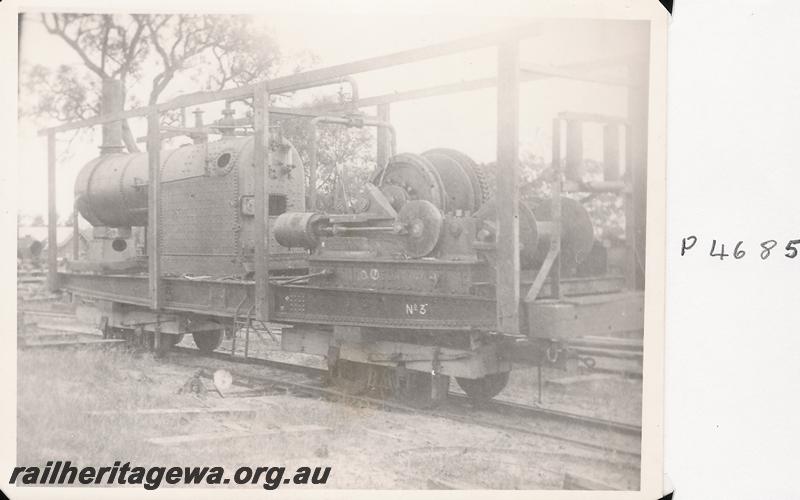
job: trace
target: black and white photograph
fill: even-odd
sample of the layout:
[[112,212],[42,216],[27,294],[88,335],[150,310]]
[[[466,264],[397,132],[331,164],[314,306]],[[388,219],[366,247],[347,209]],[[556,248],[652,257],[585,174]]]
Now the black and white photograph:
[[569,8],[544,1],[527,15],[470,15],[467,11],[395,12],[280,9],[225,13],[165,5],[163,10],[18,7],[16,214],[16,379],[15,455],[2,483],[28,498],[57,487],[110,495],[125,490],[141,495],[187,488],[207,493],[308,492],[324,497],[339,490],[565,490],[585,499],[586,490],[624,492],[619,498],[660,498],[662,486],[663,312],[666,28],[669,14],[656,0],[636,9]]

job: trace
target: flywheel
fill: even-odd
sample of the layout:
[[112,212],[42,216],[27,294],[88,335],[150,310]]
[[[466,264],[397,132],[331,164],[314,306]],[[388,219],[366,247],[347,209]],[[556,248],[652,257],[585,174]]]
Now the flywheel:
[[408,256],[414,258],[424,257],[433,252],[437,245],[441,236],[443,228],[443,216],[440,210],[432,203],[426,200],[415,200],[407,202],[398,213],[397,222],[405,228],[405,251]]

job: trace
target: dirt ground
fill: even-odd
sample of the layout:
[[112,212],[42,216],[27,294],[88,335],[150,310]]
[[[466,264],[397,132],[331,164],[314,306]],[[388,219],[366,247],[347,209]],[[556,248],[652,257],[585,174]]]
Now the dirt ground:
[[[615,459],[603,453],[551,439],[419,415],[404,414],[293,395],[270,395],[254,397],[222,397],[210,391],[204,397],[179,392],[196,370],[155,358],[151,354],[115,348],[99,350],[63,350],[31,349],[19,351],[18,404],[18,460],[20,464],[42,464],[48,460],[68,460],[81,465],[105,466],[119,459],[144,466],[165,465],[221,465],[231,469],[240,466],[332,466],[328,488],[426,489],[445,483],[465,488],[532,489],[562,489],[567,472],[620,489],[637,489],[639,478],[638,465]],[[201,433],[228,433],[224,440],[201,440],[178,444],[155,444],[147,439]],[[136,410],[206,408],[215,412],[140,414]],[[218,413],[222,408],[231,410],[230,414]]]

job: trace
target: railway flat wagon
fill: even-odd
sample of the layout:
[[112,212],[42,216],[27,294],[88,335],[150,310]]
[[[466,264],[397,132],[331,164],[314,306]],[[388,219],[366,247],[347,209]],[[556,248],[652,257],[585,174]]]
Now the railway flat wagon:
[[[81,315],[90,315],[108,337],[151,338],[155,349],[167,349],[189,332],[200,351],[218,350],[226,334],[272,325],[281,329],[281,348],[326,358],[332,379],[363,391],[376,388],[418,398],[442,398],[453,376],[468,395],[479,400],[494,397],[505,387],[513,362],[564,367],[574,357],[567,344],[576,337],[640,335],[643,328],[643,222],[634,207],[643,202],[646,149],[639,110],[646,102],[646,88],[629,84],[629,117],[623,118],[565,112],[553,117],[553,160],[543,192],[521,200],[519,192],[519,88],[527,75],[519,60],[519,41],[537,34],[536,26],[525,26],[499,34],[486,35],[288,76],[237,89],[181,96],[163,104],[132,110],[117,109],[97,118],[44,130],[50,142],[51,211],[54,206],[54,137],[57,132],[101,123],[105,129],[101,155],[84,166],[75,183],[75,208],[94,228],[86,257],[57,272],[55,262],[49,264],[51,287],[71,294]],[[354,74],[483,47],[497,46],[497,78],[479,85],[498,87],[497,160],[483,165],[450,148],[396,153],[395,131],[388,118],[391,102],[477,88],[474,82],[366,98],[357,96],[337,109],[280,108],[270,104],[270,95],[343,82],[355,86]],[[305,186],[316,185],[316,125],[321,122],[376,129],[378,159],[354,209],[337,212],[314,210],[316,193]],[[626,207],[626,264],[621,275],[609,273],[606,265],[585,266],[595,247],[594,223],[581,200],[605,191],[617,194]],[[602,180],[587,181],[581,177],[582,143],[580,129],[589,122],[605,127],[605,174]],[[223,118],[208,124],[169,130],[159,124],[160,113],[215,102],[227,102]],[[311,148],[307,162],[269,119],[284,115],[308,117]],[[121,120],[139,116],[148,117],[147,153],[124,152],[119,140]],[[235,119],[229,103],[246,99],[255,110],[250,116]],[[161,147],[164,137],[186,136],[192,143],[169,150]],[[620,137],[625,137],[625,169],[621,170]],[[360,110],[374,105],[379,111],[374,117]]]

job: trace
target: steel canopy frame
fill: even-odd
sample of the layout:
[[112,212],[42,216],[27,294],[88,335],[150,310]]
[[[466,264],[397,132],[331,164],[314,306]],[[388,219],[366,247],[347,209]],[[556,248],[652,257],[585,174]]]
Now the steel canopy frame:
[[107,114],[88,119],[67,123],[57,126],[41,129],[38,134],[43,136],[50,132],[61,132],[129,118],[149,115],[153,107],[160,112],[223,100],[232,100],[251,97],[259,86],[266,84],[271,94],[287,92],[323,85],[329,85],[331,80],[356,74],[380,69],[492,46],[496,45],[505,40],[525,39],[535,36],[539,33],[538,23],[526,23],[503,31],[468,37],[446,42],[356,61],[317,69],[276,78],[253,84],[226,90],[210,92],[198,92],[179,96],[163,103],[133,109],[117,113]]
[[[148,120],[149,197],[148,202],[148,258],[150,301],[151,308],[157,311],[162,307],[159,239],[160,190],[158,186],[161,136],[159,118],[161,112],[220,101],[252,98],[254,106],[254,165],[263,165],[269,162],[269,143],[270,95],[330,84],[332,80],[340,79],[353,82],[350,75],[493,46],[498,48],[497,77],[372,98],[354,98],[348,105],[349,112],[368,105],[379,105],[379,115],[383,120],[388,119],[390,102],[496,86],[498,90],[497,126],[497,165],[503,175],[498,175],[499,222],[497,284],[496,291],[498,332],[519,333],[519,263],[518,210],[519,82],[549,77],[574,78],[572,71],[555,71],[550,74],[542,67],[520,74],[519,41],[539,34],[538,23],[527,23],[501,32],[475,36],[281,77],[238,88],[214,92],[200,92],[179,96],[163,103],[112,113],[43,129],[38,133],[48,139],[48,231],[55,242],[55,136],[60,132],[138,117],[146,116]],[[268,276],[269,249],[266,240],[268,229],[265,176],[264,168],[256,168],[255,199],[255,302],[257,320],[269,321],[270,299]],[[48,246],[48,280],[51,290],[57,290],[57,244]],[[300,109],[295,113],[284,109],[274,109],[275,114],[329,114],[331,111]],[[379,139],[379,158],[385,161],[388,137]],[[634,85],[632,82],[604,82],[615,85]]]

